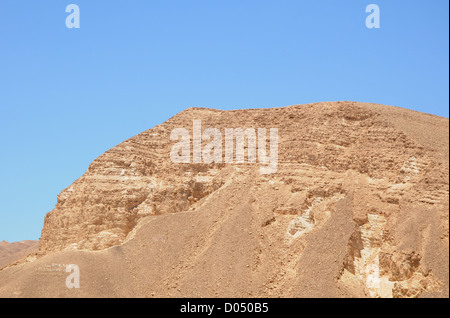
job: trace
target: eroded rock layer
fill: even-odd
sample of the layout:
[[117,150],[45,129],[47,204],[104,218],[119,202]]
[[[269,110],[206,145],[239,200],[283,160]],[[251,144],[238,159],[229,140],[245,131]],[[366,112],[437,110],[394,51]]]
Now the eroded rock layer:
[[[66,262],[73,259],[87,266],[83,269],[91,278],[77,296],[151,296],[225,297],[248,296],[314,297],[395,297],[448,296],[448,208],[449,204],[448,119],[387,106],[349,102],[337,102],[294,106],[282,108],[227,111],[190,108],[165,122],[111,149],[94,161],[84,175],[59,195],[55,209],[47,214],[40,242],[40,259],[23,266],[43,266],[48,262]],[[171,132],[174,128],[184,127],[192,133],[193,120],[201,120],[203,130],[212,127],[224,132],[225,128],[278,128],[279,162],[277,173],[268,175],[259,174],[260,163],[228,164],[174,163],[170,160]],[[33,295],[32,288],[16,290],[6,277],[12,268],[0,272],[0,294]],[[105,276],[115,288],[99,293],[97,285]],[[113,277],[105,260],[111,264],[120,263],[122,278]],[[56,288],[59,294],[67,295],[68,291]]]

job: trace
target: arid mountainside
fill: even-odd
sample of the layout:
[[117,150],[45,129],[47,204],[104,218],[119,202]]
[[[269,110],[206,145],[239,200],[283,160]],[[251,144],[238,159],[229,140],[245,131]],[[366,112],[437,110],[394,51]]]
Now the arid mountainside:
[[38,241],[27,240],[27,241],[16,242],[10,243],[6,241],[0,241],[0,269],[25,257],[30,254],[36,253],[38,250]]
[[[46,215],[38,255],[0,271],[0,297],[449,297],[449,119],[389,106],[350,102],[326,102],[280,108],[225,111],[211,109],[189,108],[163,123],[116,146],[95,160],[83,176],[59,194],[56,208]],[[170,157],[171,148],[177,141],[170,138],[173,129],[183,127],[193,133],[193,120],[201,120],[202,129],[216,128],[223,132],[227,128],[278,128],[278,170],[272,174],[260,174],[261,163],[173,163]],[[66,264],[77,264],[80,269],[81,285],[79,289],[67,289],[65,268]]]

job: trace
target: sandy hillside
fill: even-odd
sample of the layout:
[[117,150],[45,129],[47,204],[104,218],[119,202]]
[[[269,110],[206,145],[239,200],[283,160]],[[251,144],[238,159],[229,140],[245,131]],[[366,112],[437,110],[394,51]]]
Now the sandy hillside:
[[[47,214],[40,242],[39,256],[0,270],[0,297],[449,297],[449,119],[389,106],[350,102],[334,102],[291,106],[282,108],[224,111],[209,109],[189,108],[163,123],[116,146],[95,160],[83,176],[59,194],[56,208]],[[173,128],[184,127],[192,133],[193,120],[201,120],[202,130],[214,127],[223,132],[226,128],[279,128],[278,172],[268,175],[260,174],[260,163],[228,164],[172,163],[169,152],[176,141],[169,140]],[[66,288],[66,264],[78,264],[81,275],[81,289]]]
[[0,241],[0,269],[23,258],[29,255],[38,251],[38,241],[27,240],[27,241],[16,242],[10,243],[6,241]]

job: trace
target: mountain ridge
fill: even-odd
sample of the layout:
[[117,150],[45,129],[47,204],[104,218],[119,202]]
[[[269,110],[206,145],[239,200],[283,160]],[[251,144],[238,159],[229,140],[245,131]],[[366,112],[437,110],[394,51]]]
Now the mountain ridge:
[[[90,297],[118,296],[159,297],[254,297],[446,297],[448,293],[448,119],[390,106],[351,102],[324,102],[278,108],[250,109],[225,111],[201,108],[188,108],[159,125],[125,141],[94,160],[84,175],[59,194],[56,208],[46,216],[37,259],[0,271],[0,295],[32,297],[39,294],[41,288],[27,284],[25,278],[34,268],[45,289],[45,296],[56,295]],[[279,168],[276,174],[268,176],[259,175],[255,164],[175,164],[170,161],[170,132],[177,126],[192,130],[192,121],[198,119],[205,128],[279,128]],[[79,264],[86,283],[80,290],[67,290],[62,282],[63,272],[54,273],[46,267],[50,262],[60,264]],[[13,275],[21,275],[20,284],[11,280]]]

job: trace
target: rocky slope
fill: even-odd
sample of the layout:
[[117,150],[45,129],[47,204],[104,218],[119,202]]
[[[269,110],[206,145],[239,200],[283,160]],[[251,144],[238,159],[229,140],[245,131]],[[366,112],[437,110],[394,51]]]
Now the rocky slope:
[[38,241],[27,240],[27,241],[16,242],[10,243],[6,241],[0,241],[0,269],[25,257],[38,251]]
[[[281,108],[227,111],[190,108],[165,122],[111,149],[94,161],[84,175],[59,195],[55,209],[46,215],[38,258],[0,271],[0,296],[172,297],[176,296],[203,297],[266,297],[448,297],[449,123],[447,119],[389,106],[349,102],[336,102],[293,106]],[[193,120],[201,120],[203,128],[278,128],[279,144],[279,165],[276,174],[264,175],[259,173],[260,163],[228,164],[174,163],[170,160],[171,130],[182,126],[192,132]],[[80,268],[82,285],[80,289],[66,289],[64,264],[77,264]]]

